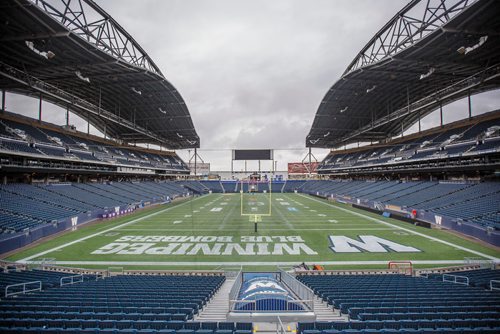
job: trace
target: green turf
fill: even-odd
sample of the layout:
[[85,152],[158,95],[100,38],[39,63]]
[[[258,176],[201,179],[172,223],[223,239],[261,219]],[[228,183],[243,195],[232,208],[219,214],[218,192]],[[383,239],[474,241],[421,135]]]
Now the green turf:
[[[454,245],[461,246],[494,257],[500,257],[496,250],[442,231],[426,229],[340,204],[336,204],[305,195],[273,193],[269,194],[246,194],[242,197],[238,194],[213,194],[147,210],[131,215],[85,227],[10,256],[8,260],[19,260],[36,255],[32,260],[44,258],[53,258],[65,265],[88,267],[124,266],[129,268],[156,269],[170,268],[177,269],[212,269],[225,265],[243,264],[246,268],[268,268],[276,265],[302,262],[315,263],[326,263],[326,268],[349,268],[357,266],[367,268],[382,268],[387,266],[386,262],[398,260],[425,261],[455,261],[479,256],[466,250],[458,249]],[[357,253],[334,253],[328,240],[329,235],[344,236],[356,239],[361,235],[374,236],[419,249],[421,252],[398,253],[393,251],[372,253],[364,251]],[[116,241],[127,236],[152,236],[161,237],[184,236],[226,237],[218,240],[207,239],[206,247],[193,251],[197,241]],[[93,254],[96,250],[113,243],[129,244],[124,250],[130,254]],[[308,256],[302,248],[300,254],[291,254],[294,243],[286,237],[300,237],[307,248],[316,253]],[[271,216],[260,216],[262,221],[258,223],[258,232],[254,233],[254,224],[246,214],[268,214],[271,196]],[[96,233],[100,234],[56,250],[52,249]],[[449,245],[417,235],[412,232],[421,233],[454,244]],[[273,254],[277,243],[282,243],[282,254]],[[238,244],[240,251],[226,248],[228,244]],[[389,226],[369,219],[370,217],[389,223]],[[381,261],[381,263],[359,263],[355,261]],[[430,263],[418,267],[444,266]],[[204,251],[212,251],[215,255],[205,255]],[[146,254],[154,249],[156,254]],[[249,255],[241,255],[245,249]],[[262,237],[251,241],[251,237]],[[131,254],[135,248],[137,254]],[[117,227],[111,231],[106,230]],[[396,228],[401,227],[407,231]]]

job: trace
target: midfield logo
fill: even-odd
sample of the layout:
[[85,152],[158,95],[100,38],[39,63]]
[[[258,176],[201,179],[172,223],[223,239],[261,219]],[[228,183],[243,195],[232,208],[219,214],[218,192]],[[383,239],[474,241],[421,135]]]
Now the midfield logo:
[[378,253],[391,251],[396,252],[422,252],[419,249],[401,244],[375,236],[366,235],[364,236],[358,236],[359,240],[357,240],[344,236],[329,236],[330,246],[329,248],[336,253],[354,253],[365,252]]

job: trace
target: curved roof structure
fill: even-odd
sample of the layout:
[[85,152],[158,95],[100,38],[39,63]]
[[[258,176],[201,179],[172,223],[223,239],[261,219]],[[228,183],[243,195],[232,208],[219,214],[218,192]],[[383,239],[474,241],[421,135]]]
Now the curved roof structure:
[[399,12],[372,38],[351,63],[342,76],[330,89],[321,102],[306,141],[306,147],[333,148],[355,142],[383,140],[400,134],[426,115],[444,105],[473,94],[498,88],[500,84],[500,12],[500,2],[492,0],[469,1],[465,0],[433,0],[427,1],[413,0]]
[[91,0],[7,0],[0,3],[0,14],[1,22],[0,39],[2,46],[0,50],[0,88],[17,93],[37,96],[70,110],[85,119],[108,136],[131,143],[153,143],[176,149],[199,147],[200,142],[184,100],[173,85],[169,83],[156,65],[132,37],[107,13]]

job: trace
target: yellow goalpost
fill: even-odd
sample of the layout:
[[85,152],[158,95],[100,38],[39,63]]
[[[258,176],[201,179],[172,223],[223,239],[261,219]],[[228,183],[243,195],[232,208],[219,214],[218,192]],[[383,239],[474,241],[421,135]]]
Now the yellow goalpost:
[[[262,217],[271,216],[272,214],[272,193],[271,182],[269,181],[241,180],[240,185],[240,210],[241,216],[249,216],[249,221],[255,223],[255,232],[257,232],[257,223],[262,221]],[[247,210],[248,207],[251,210]]]

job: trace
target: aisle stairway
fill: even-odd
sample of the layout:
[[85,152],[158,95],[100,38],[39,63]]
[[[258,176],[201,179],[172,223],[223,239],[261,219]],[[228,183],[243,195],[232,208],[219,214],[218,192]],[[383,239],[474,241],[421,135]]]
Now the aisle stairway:
[[348,317],[344,315],[340,315],[340,311],[334,309],[330,306],[323,302],[322,299],[315,295],[314,300],[314,311],[316,315],[316,321],[348,321]]
[[202,322],[206,321],[209,322],[222,321],[226,321],[227,315],[229,311],[229,293],[235,281],[234,278],[227,278],[219,290],[212,299],[203,309],[197,316],[196,314],[194,321]]

